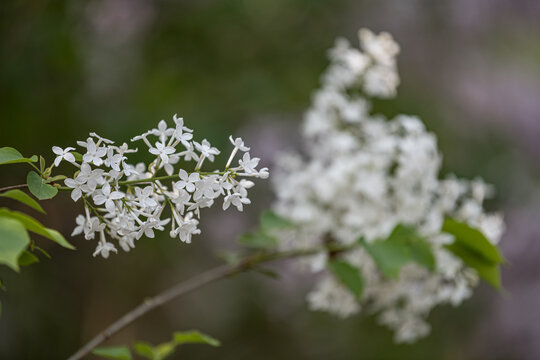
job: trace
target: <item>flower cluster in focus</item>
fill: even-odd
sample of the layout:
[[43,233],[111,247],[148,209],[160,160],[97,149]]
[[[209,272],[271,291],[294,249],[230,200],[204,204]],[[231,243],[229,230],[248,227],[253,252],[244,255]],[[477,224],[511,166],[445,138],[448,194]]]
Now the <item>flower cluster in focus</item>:
[[[178,237],[182,242],[190,243],[193,235],[199,234],[200,210],[213,205],[218,198],[223,198],[223,210],[233,206],[242,211],[244,205],[249,204],[248,191],[254,184],[249,178],[268,178],[268,168],[257,169],[260,158],[250,156],[249,149],[240,138],[230,138],[233,148],[224,170],[206,171],[201,170],[205,162],[212,162],[220,152],[205,139],[200,143],[193,140],[193,131],[185,126],[183,119],[174,115],[174,127],[169,127],[165,121],[160,121],[157,127],[130,140],[146,146],[153,159],[148,165],[144,163],[132,164],[128,162],[128,155],[138,151],[125,143],[117,147],[112,141],[91,133],[87,140],[76,142],[83,150],[79,153],[72,147],[65,148],[53,147],[56,158],[53,165],[57,166],[64,160],[76,166],[78,170],[73,177],[65,179],[65,185],[71,192],[72,200],[84,202],[84,213],[76,217],[77,226],[72,235],[84,234],[85,240],[97,239],[98,243],[94,254],[107,258],[111,252],[117,252],[117,245],[109,240],[114,239],[123,250],[128,251],[135,246],[135,241],[144,236],[154,238],[154,231],[163,231],[167,225],[171,237]],[[232,165],[235,157],[239,151],[243,153],[236,165]],[[194,164],[188,169],[188,163]]]
[[307,249],[333,242],[348,245],[362,238],[369,244],[386,238],[399,223],[414,227],[428,242],[436,262],[434,272],[410,262],[402,268],[396,281],[383,276],[377,267],[372,256],[362,247],[338,255],[358,269],[365,281],[362,297],[358,298],[326,270],[329,259],[336,254],[324,251],[302,263],[311,271],[321,273],[320,279],[308,296],[309,308],[327,311],[345,317],[361,311],[377,312],[379,321],[394,330],[397,342],[412,342],[429,333],[429,325],[425,320],[432,308],[440,304],[457,305],[470,296],[478,280],[478,274],[444,246],[453,241],[453,236],[440,231],[446,217],[451,217],[479,229],[491,243],[497,244],[505,227],[500,215],[484,213],[483,202],[492,192],[492,188],[480,180],[468,181],[451,176],[439,180],[441,160],[435,136],[428,132],[418,117],[401,115],[391,119],[371,113],[369,97],[391,98],[395,95],[399,80],[395,60],[400,48],[386,32],[376,35],[367,30],[360,30],[359,35],[362,50],[354,48],[344,39],[339,39],[329,53],[331,64],[322,77],[322,86],[314,95],[312,105],[305,115],[303,134],[309,156],[307,160],[296,154],[287,154],[281,158],[274,180],[278,199],[274,206],[277,213],[297,225],[296,229],[280,232],[281,249]]

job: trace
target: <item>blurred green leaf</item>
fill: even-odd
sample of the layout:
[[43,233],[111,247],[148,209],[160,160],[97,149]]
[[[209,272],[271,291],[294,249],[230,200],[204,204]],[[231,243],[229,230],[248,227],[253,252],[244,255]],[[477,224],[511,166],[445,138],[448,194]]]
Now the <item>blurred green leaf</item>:
[[380,270],[386,277],[397,278],[402,267],[407,263],[414,262],[430,270],[435,269],[435,260],[430,246],[428,242],[416,232],[414,228],[400,224],[396,226],[388,238],[384,240],[379,240],[369,244],[360,238],[360,244],[365,247],[368,252],[372,257]]
[[63,247],[73,250],[76,248],[68,242],[59,232],[53,229],[47,228],[38,221],[30,216],[16,211],[12,211],[5,208],[0,208],[0,216],[12,218],[21,222],[24,227],[28,230],[45,237],[57,243]]
[[154,350],[153,346],[145,342],[136,342],[134,345],[134,351],[139,355],[147,358],[153,360],[155,359],[157,355],[154,351]]
[[9,147],[2,147],[0,150],[0,165],[10,164],[17,163],[26,163],[35,162],[39,159],[35,155],[30,158],[25,158],[20,152],[13,148]]
[[361,299],[360,298],[363,292],[364,286],[364,280],[359,270],[347,262],[342,260],[331,260],[329,264],[330,269],[339,281],[344,285],[354,294],[357,299]]
[[38,174],[34,171],[30,171],[27,176],[27,182],[30,192],[40,200],[44,200],[53,198],[58,192],[57,188],[46,183],[46,181]]
[[262,229],[267,230],[289,228],[294,226],[290,221],[278,215],[274,212],[270,210],[266,210],[262,212],[260,220]]
[[457,244],[466,248],[470,251],[476,253],[477,256],[483,258],[484,260],[493,264],[498,264],[506,261],[505,260],[496,246],[491,243],[484,235],[482,232],[464,223],[449,218],[443,223],[442,231],[453,235]]
[[269,235],[260,229],[256,231],[244,234],[238,240],[240,244],[250,247],[267,249],[275,247],[277,245],[277,241],[274,237]]
[[455,255],[463,260],[465,264],[476,270],[481,278],[498,290],[502,289],[500,273],[500,264],[505,262],[505,260],[495,245],[491,244],[487,238],[478,230],[464,223],[459,222],[453,219],[446,219],[442,227],[442,231],[454,235],[455,241],[445,247]]
[[14,219],[0,215],[0,264],[4,264],[10,267],[17,272],[19,271],[18,260],[21,254],[26,248],[30,242],[30,239],[22,223]]
[[35,242],[32,247],[32,250],[37,250],[43,254],[45,256],[50,259],[51,259],[51,258],[50,254],[40,247],[36,245],[35,246]]
[[39,156],[40,170],[42,173],[46,167],[46,163],[44,158],[43,156]]
[[175,332],[171,341],[154,346],[145,342],[136,342],[134,345],[134,349],[137,354],[152,360],[163,360],[173,353],[177,346],[185,344],[192,344],[196,343],[207,344],[213,346],[218,346],[221,344],[218,340],[197,331],[191,330],[192,331],[180,332]]
[[177,345],[185,344],[192,343],[190,344],[197,343],[202,343],[210,345],[215,347],[220,346],[220,341],[208,335],[199,332],[195,330],[189,330],[191,331],[179,332],[174,332],[173,339]]
[[128,347],[124,346],[115,346],[113,347],[102,347],[96,348],[91,352],[95,355],[103,357],[108,359],[121,360],[131,360],[132,358],[131,353]]
[[26,266],[39,262],[39,258],[27,250],[25,250],[20,256],[18,260],[18,264],[21,266]]
[[20,190],[10,190],[0,194],[0,197],[5,197],[13,199],[25,204],[30,207],[45,214],[45,212],[38,202],[36,201],[24,192]]
[[239,264],[242,259],[242,255],[238,252],[230,251],[220,251],[218,252],[217,252],[216,256],[224,261],[228,264],[231,265],[235,265]]
[[477,271],[479,276],[496,289],[501,291],[501,285],[500,270],[498,265],[488,262],[483,258],[479,256],[476,252],[472,251],[468,248],[456,242],[445,247],[453,253],[453,254],[460,258],[469,266]]

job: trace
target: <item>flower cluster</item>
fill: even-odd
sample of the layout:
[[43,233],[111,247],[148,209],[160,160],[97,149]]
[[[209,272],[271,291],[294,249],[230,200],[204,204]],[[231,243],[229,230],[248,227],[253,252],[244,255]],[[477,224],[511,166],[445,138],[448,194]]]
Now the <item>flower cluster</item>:
[[[92,132],[86,140],[76,142],[84,150],[79,155],[72,146],[67,148],[52,147],[57,156],[53,165],[58,166],[64,159],[79,168],[72,178],[65,179],[65,184],[71,191],[73,201],[83,200],[85,212],[76,218],[77,225],[72,235],[83,234],[87,240],[98,238],[98,243],[94,256],[99,254],[107,258],[111,252],[117,252],[116,245],[106,239],[115,239],[123,250],[128,251],[134,247],[134,242],[144,236],[154,238],[154,230],[163,231],[170,222],[170,236],[179,238],[182,242],[190,243],[193,235],[199,234],[200,209],[212,206],[217,198],[223,197],[223,210],[232,205],[242,212],[244,204],[249,204],[248,191],[254,184],[249,178],[268,178],[268,168],[257,169],[260,158],[251,157],[241,138],[229,138],[234,147],[223,171],[201,172],[205,160],[212,161],[221,152],[205,139],[200,143],[193,140],[193,131],[185,126],[183,119],[174,115],[174,127],[169,127],[165,121],[160,121],[158,127],[133,138],[132,142],[139,141],[148,147],[148,152],[155,157],[148,165],[142,162],[135,165],[128,163],[128,155],[137,151],[125,143],[119,146],[114,145],[113,141],[101,137]],[[230,167],[238,151],[244,152],[237,166]],[[190,161],[195,163],[192,172],[186,169]]]
[[[400,115],[391,120],[371,113],[369,97],[389,98],[395,95],[399,80],[394,59],[400,49],[387,32],[376,35],[367,30],[360,30],[359,35],[362,51],[351,47],[346,40],[340,39],[329,53],[331,64],[322,78],[322,88],[315,93],[312,105],[305,115],[303,131],[309,157],[306,161],[298,154],[287,154],[280,159],[275,180],[277,198],[275,211],[295,223],[298,228],[280,233],[280,246],[284,249],[298,249],[322,246],[330,239],[340,244],[352,244],[361,236],[369,243],[387,238],[394,227],[401,223],[413,227],[429,242],[436,260],[436,269],[432,272],[411,262],[402,268],[398,280],[388,279],[381,274],[370,254],[361,247],[339,255],[360,270],[366,286],[359,300],[327,271],[307,297],[311,309],[327,311],[346,317],[361,310],[378,312],[380,322],[393,329],[396,342],[411,342],[429,333],[429,326],[425,320],[431,309],[440,304],[459,304],[470,295],[479,275],[443,246],[453,241],[453,236],[440,232],[444,218],[450,216],[480,229],[493,244],[499,242],[503,229],[502,218],[496,214],[485,214],[482,201],[492,193],[492,188],[480,180],[468,181],[451,176],[441,180],[438,176],[441,163],[435,136],[428,132],[418,117]],[[330,254],[323,252],[308,259],[307,264],[311,271],[320,272],[325,269]]]

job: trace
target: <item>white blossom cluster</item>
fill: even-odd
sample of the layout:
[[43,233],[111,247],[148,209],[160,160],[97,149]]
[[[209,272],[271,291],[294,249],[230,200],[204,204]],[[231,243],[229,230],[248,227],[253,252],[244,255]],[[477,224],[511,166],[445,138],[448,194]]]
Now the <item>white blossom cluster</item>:
[[[440,233],[444,217],[449,216],[480,229],[492,243],[498,243],[503,229],[502,216],[484,213],[483,201],[493,191],[480,180],[468,181],[451,176],[441,180],[438,176],[441,163],[435,136],[428,132],[418,117],[401,115],[389,120],[380,115],[371,114],[369,97],[394,97],[399,81],[395,58],[400,48],[386,32],[376,35],[366,29],[359,32],[362,51],[351,47],[345,39],[339,39],[329,53],[332,62],[322,78],[322,87],[314,94],[312,106],[305,115],[303,130],[308,156],[307,161],[297,154],[288,154],[280,158],[274,179],[277,200],[274,207],[277,213],[298,225],[297,229],[280,233],[280,247],[284,249],[298,249],[322,246],[330,239],[340,244],[351,244],[361,237],[370,242],[385,239],[397,224],[411,225],[430,242],[436,261],[436,270],[432,272],[412,263],[402,267],[398,281],[383,277],[368,253],[361,247],[339,255],[360,270],[365,281],[365,288],[359,300],[331,274],[323,271],[320,280],[308,296],[310,309],[328,311],[344,318],[361,310],[378,313],[380,322],[394,330],[396,342],[412,342],[428,333],[430,329],[425,319],[435,305],[449,303],[456,306],[469,297],[478,280],[476,272],[442,246],[454,240],[451,235]],[[313,273],[325,270],[329,255],[321,252],[304,263]]]
[[[128,154],[138,152],[125,143],[117,147],[112,141],[91,133],[87,140],[76,142],[82,149],[82,159],[76,160],[73,146],[66,148],[53,147],[53,151],[57,156],[54,163],[57,167],[63,159],[80,168],[72,178],[67,178],[64,183],[70,190],[73,201],[83,200],[85,212],[76,218],[77,225],[72,235],[84,234],[86,240],[98,238],[98,244],[94,254],[107,258],[110,252],[117,252],[116,245],[107,239],[115,239],[123,250],[129,251],[142,236],[153,238],[156,230],[163,231],[170,222],[170,236],[179,238],[182,242],[190,243],[193,235],[199,234],[200,209],[212,206],[216,199],[223,196],[223,210],[232,205],[242,212],[244,204],[250,204],[247,191],[255,184],[246,178],[268,178],[268,168],[256,169],[260,159],[250,156],[249,149],[240,138],[229,138],[234,148],[223,171],[202,172],[201,169],[205,160],[212,161],[221,152],[205,139],[200,143],[193,140],[192,130],[186,127],[183,120],[174,115],[174,127],[169,127],[165,121],[160,121],[158,127],[133,138],[131,142],[142,141],[154,159],[148,164],[140,163],[133,165],[128,162]],[[244,153],[236,166],[230,167],[239,150]],[[187,168],[190,162],[195,164],[190,172]]]

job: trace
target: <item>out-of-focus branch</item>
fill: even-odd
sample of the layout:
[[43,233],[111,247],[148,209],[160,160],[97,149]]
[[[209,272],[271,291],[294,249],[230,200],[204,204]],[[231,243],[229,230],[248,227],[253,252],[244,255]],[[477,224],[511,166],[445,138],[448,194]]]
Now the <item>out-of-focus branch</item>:
[[170,288],[155,296],[145,300],[135,308],[127,313],[98,334],[69,358],[68,360],[78,360],[89,354],[93,349],[112,336],[147,313],[156,308],[169,302],[174,299],[214,282],[240,273],[255,269],[257,265],[281,259],[285,259],[313,255],[322,251],[330,251],[334,253],[350,250],[353,246],[339,247],[330,249],[326,248],[319,248],[285,251],[279,252],[257,253],[248,257],[234,265],[223,265],[207,271],[183,282],[180,282]]

